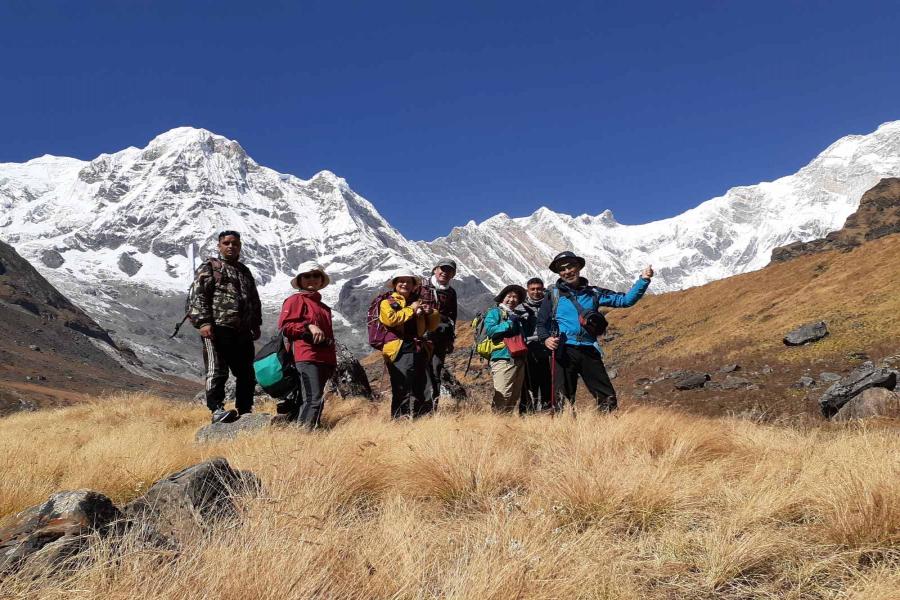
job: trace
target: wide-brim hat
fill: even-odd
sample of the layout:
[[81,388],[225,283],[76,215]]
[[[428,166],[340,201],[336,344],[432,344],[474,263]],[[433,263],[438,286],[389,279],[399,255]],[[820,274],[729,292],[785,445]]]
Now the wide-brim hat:
[[510,284],[503,288],[501,291],[494,299],[497,304],[502,303],[508,293],[512,292],[516,292],[518,294],[520,303],[524,301],[527,295],[525,288],[519,285],[515,284]]
[[318,272],[322,275],[323,283],[320,289],[326,287],[330,282],[330,278],[327,274],[322,266],[314,261],[306,261],[299,265],[296,270],[296,276],[291,281],[291,286],[295,289],[300,289],[300,285],[299,281],[301,275],[314,272]]
[[565,262],[574,261],[579,264],[579,268],[583,268],[586,263],[585,259],[576,255],[570,251],[563,251],[555,256],[549,266],[550,270],[555,273],[560,273],[559,264]]
[[395,272],[393,276],[386,282],[386,286],[391,289],[394,289],[396,280],[402,278],[412,278],[415,282],[415,286],[420,286],[422,282],[421,276],[415,273],[410,269],[402,269]]

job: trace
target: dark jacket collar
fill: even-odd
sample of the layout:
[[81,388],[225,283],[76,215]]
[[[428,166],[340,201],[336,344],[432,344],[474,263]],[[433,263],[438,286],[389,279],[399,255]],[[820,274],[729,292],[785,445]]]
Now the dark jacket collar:
[[578,282],[578,287],[574,288],[570,286],[561,278],[557,279],[556,287],[562,291],[568,292],[575,293],[579,292],[589,287],[589,284],[587,279],[583,277],[579,277]]

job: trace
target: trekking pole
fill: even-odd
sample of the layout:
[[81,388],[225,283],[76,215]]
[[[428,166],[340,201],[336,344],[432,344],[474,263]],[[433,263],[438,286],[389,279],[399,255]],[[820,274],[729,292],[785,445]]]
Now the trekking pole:
[[551,394],[550,398],[551,416],[555,416],[557,409],[556,370],[557,372],[556,355],[556,351],[555,349],[551,351]]

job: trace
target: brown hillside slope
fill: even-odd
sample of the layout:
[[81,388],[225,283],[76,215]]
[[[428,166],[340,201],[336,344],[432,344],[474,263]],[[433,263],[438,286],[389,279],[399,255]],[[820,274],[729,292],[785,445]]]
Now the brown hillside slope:
[[[618,366],[621,377],[616,381],[617,389],[639,402],[657,401],[709,414],[755,410],[776,414],[817,414],[816,399],[827,384],[819,376],[822,371],[842,374],[869,357],[876,360],[900,353],[900,274],[896,261],[900,254],[900,236],[894,235],[867,243],[848,252],[831,251],[771,265],[760,270],[683,291],[646,297],[632,309],[614,310],[608,315],[616,338],[607,345],[609,363]],[[707,390],[676,392],[671,385],[636,380],[656,378],[675,369],[694,369],[711,373],[714,381],[724,381],[725,375],[715,371],[732,362],[744,367],[734,375],[749,379],[760,390]],[[819,320],[826,320],[831,334],[825,339],[807,346],[787,347],[782,342],[783,335],[798,325]],[[807,390],[796,386],[801,376],[812,376],[817,382]]]

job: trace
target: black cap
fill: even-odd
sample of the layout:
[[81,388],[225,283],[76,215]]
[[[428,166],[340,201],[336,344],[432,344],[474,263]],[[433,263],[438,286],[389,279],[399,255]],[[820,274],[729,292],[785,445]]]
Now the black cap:
[[550,270],[555,273],[559,273],[560,269],[558,267],[560,262],[569,262],[574,261],[578,263],[580,268],[584,267],[586,263],[585,259],[576,255],[570,251],[563,251],[555,256],[549,266]]

